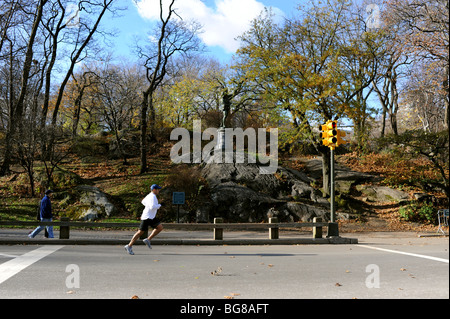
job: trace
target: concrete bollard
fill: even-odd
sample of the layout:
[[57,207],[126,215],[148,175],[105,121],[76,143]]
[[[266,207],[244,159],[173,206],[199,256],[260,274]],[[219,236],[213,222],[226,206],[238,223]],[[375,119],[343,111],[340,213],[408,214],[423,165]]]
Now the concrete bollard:
[[[68,225],[63,225],[63,223],[60,227],[60,239],[69,239],[70,237],[70,226]],[[60,223],[68,222],[71,220],[67,217],[61,217],[60,221],[62,222]]]
[[[214,228],[214,240],[223,240],[223,228]],[[223,223],[223,218],[214,218],[214,224],[218,224]]]
[[[313,229],[313,238],[322,238],[323,235],[322,228],[321,226],[314,226]],[[317,223],[322,222],[322,218],[318,217],[314,217],[313,219],[313,223]]]
[[332,222],[328,224],[328,231],[327,238],[337,237],[341,237],[339,235],[339,227],[338,223],[332,223]]
[[[279,239],[279,228],[277,227],[275,228],[269,228],[269,239]],[[272,217],[274,218],[269,218],[269,224],[277,224],[278,222],[278,218],[276,217]]]

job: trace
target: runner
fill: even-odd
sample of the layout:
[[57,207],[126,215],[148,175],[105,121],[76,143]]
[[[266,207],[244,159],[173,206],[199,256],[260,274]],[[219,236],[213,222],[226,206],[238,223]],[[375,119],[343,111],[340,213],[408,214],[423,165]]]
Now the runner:
[[145,207],[141,216],[141,223],[138,231],[134,235],[128,245],[124,246],[125,250],[131,255],[134,255],[132,248],[133,245],[148,229],[150,225],[153,229],[151,235],[142,241],[152,250],[151,240],[160,233],[164,229],[160,221],[156,216],[157,210],[162,206],[158,202],[156,195],[160,195],[159,194],[161,187],[155,184],[151,186],[151,191],[142,201],[142,203]]

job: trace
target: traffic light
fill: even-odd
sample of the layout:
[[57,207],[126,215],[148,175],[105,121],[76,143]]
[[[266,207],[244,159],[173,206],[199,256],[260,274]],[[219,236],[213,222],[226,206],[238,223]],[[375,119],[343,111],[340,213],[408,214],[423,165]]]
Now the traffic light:
[[331,147],[336,147],[336,143],[338,142],[338,137],[337,122],[335,121],[330,121],[330,120],[324,125],[320,125],[320,131],[321,129],[320,138],[322,139],[322,143],[324,146]]
[[343,137],[346,137],[346,133],[345,132],[341,130],[337,130],[337,141],[336,146],[340,146],[341,145],[346,144],[349,142],[345,140],[344,141]]

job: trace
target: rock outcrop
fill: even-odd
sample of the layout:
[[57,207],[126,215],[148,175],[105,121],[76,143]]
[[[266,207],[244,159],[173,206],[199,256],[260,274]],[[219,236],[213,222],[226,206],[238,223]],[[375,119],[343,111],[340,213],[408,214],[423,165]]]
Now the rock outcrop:
[[[329,204],[327,200],[322,198],[320,193],[310,185],[312,181],[306,174],[280,166],[276,174],[260,174],[259,167],[255,164],[206,164],[202,170],[202,174],[209,184],[212,202],[209,211],[210,215],[222,217],[231,222],[259,222],[266,221],[270,217],[278,217],[280,221],[290,222],[295,221],[305,221],[310,220],[314,217],[321,217],[325,220],[329,220]],[[201,214],[205,215],[204,207]]]
[[[305,171],[297,171],[289,168],[279,167],[276,174],[260,174],[259,167],[255,164],[206,164],[202,169],[202,174],[209,184],[211,195],[211,202],[198,209],[196,214],[198,221],[210,221],[214,217],[222,217],[231,222],[259,222],[266,221],[270,217],[278,217],[281,222],[311,221],[315,217],[320,217],[325,221],[330,221],[330,206],[329,199],[323,198],[321,190],[312,187],[311,185],[320,185],[322,178],[322,162],[319,158],[305,162]],[[409,199],[408,193],[378,185],[379,177],[368,174],[352,171],[348,168],[336,164],[335,173],[335,183],[337,206],[342,205],[337,212],[337,218],[349,218],[350,214],[356,212],[352,201],[355,192],[366,201],[406,203]]]
[[80,185],[75,188],[76,197],[79,198],[78,203],[67,208],[67,214],[71,219],[76,220],[84,220],[93,221],[98,219],[102,217],[108,217],[115,213],[117,209],[114,204],[110,201],[109,196],[98,188],[93,186],[87,185]]

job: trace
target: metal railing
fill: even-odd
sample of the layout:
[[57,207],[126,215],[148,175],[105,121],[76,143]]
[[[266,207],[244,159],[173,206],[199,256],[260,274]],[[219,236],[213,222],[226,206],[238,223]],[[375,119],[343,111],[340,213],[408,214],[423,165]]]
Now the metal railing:
[[[223,218],[215,218],[213,223],[195,223],[191,224],[177,223],[162,223],[165,229],[196,231],[194,230],[213,230],[213,236],[214,240],[223,240],[223,236],[224,230],[256,230],[269,229],[269,238],[274,240],[279,239],[279,228],[312,228],[313,238],[322,238],[323,234],[323,227],[330,227],[337,228],[337,223],[322,222],[322,218],[314,218],[313,222],[295,223],[279,223],[277,218],[269,218],[269,223],[223,223]],[[0,221],[0,226],[28,226],[32,227],[37,226],[48,226],[59,227],[59,239],[70,239],[70,227],[79,228],[138,228],[140,223],[129,222],[125,223],[95,222],[88,222],[72,221],[68,218],[63,217],[58,221],[47,222],[33,221]]]

